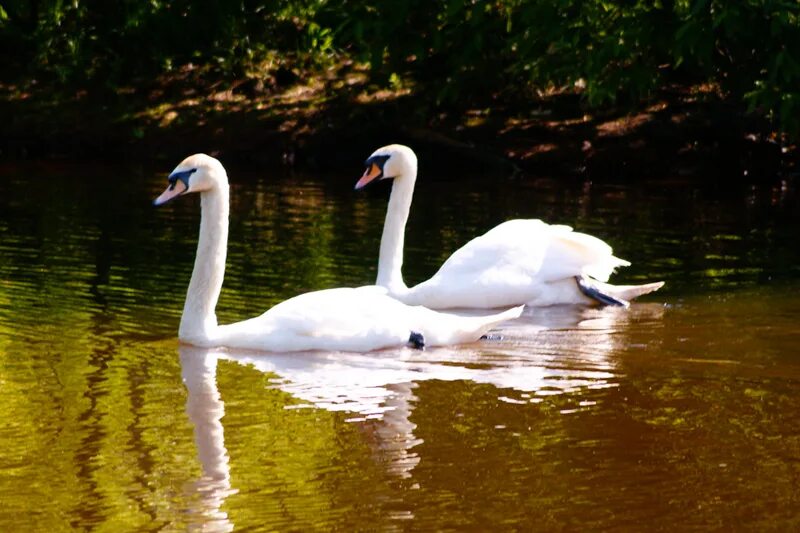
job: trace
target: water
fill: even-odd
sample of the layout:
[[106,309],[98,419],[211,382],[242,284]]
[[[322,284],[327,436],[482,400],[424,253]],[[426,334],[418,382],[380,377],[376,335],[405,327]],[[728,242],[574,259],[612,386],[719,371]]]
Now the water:
[[[540,217],[598,235],[634,264],[616,277],[621,283],[664,279],[668,286],[626,310],[555,308],[531,311],[501,328],[502,340],[459,347],[357,354],[257,354],[178,347],[176,331],[193,260],[198,218],[197,198],[185,198],[156,210],[149,203],[163,188],[168,167],[33,165],[0,168],[0,509],[0,529],[24,531],[342,530],[448,530],[707,529],[787,530],[800,528],[800,299],[800,252],[795,241],[800,215],[795,181],[775,179],[756,186],[738,180],[707,186],[689,180],[591,183],[502,177],[420,176],[408,231],[405,268],[409,282],[424,280],[460,243],[510,217]],[[277,176],[265,170],[231,169],[233,201],[228,266],[218,313],[222,323],[247,318],[301,291],[373,281],[387,191],[351,192],[361,169],[335,176]]]

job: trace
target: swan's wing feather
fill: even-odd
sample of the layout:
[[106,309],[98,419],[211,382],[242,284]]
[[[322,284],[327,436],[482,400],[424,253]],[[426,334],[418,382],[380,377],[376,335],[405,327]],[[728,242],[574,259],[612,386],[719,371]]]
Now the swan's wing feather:
[[433,277],[411,289],[419,301],[436,308],[475,307],[491,308],[512,305],[520,302],[520,294],[528,291],[542,265],[547,244],[546,224],[538,220],[512,220],[499,225],[481,236],[474,238],[450,256]]
[[431,279],[416,286],[413,290],[423,302],[435,307],[498,307],[518,303],[521,299],[534,298],[544,284],[584,275],[606,281],[615,268],[629,263],[613,256],[611,247],[601,240],[586,234],[574,232],[570,226],[550,225],[536,219],[519,219],[508,221],[473,239],[454,253]]
[[[303,294],[280,303],[259,317],[224,327],[234,346],[243,343],[254,344],[253,339],[261,338],[269,350],[330,349],[363,351],[392,346],[401,346],[407,343],[412,332],[422,333],[426,344],[437,345],[474,341],[496,324],[520,315],[522,307],[491,315],[466,317],[433,311],[420,306],[409,306],[386,295],[385,289],[369,286],[355,289],[345,288],[331,289]],[[269,331],[268,340],[264,335]]]
[[[385,289],[374,287],[362,288],[339,288],[311,292],[299,295],[278,304],[261,316],[277,324],[282,328],[290,329],[299,335],[314,337],[332,336],[337,337],[352,337],[389,334],[398,330],[396,323],[403,323],[403,305],[385,295]],[[408,332],[404,330],[407,339]]]
[[436,276],[468,276],[482,273],[488,270],[505,269],[517,269],[522,267],[527,271],[538,271],[541,265],[549,236],[546,230],[548,225],[539,220],[512,220],[499,225],[480,236],[473,239],[451,255],[440,268]]
[[611,274],[620,266],[627,266],[631,263],[614,256],[611,246],[598,238],[587,234],[570,231],[552,231],[540,276],[545,280],[552,281],[572,276],[586,275],[602,281],[607,281]]
[[367,289],[337,288],[301,294],[278,304],[261,315],[244,321],[219,327],[219,341],[221,345],[237,348],[260,349],[272,351],[332,350],[355,351],[368,351],[392,346],[399,347],[407,343],[410,335],[409,322],[402,312],[405,305],[385,295],[382,289]]
[[588,275],[605,281],[616,267],[629,265],[627,261],[614,257],[612,248],[605,242],[590,235],[573,231],[571,227],[563,225],[549,225],[537,219],[520,219],[509,221],[499,225],[481,236],[475,238],[454,253],[442,266],[437,274],[444,277],[457,276],[472,277],[489,275],[493,279],[507,275],[514,279],[521,275],[527,275],[544,283],[580,275]]

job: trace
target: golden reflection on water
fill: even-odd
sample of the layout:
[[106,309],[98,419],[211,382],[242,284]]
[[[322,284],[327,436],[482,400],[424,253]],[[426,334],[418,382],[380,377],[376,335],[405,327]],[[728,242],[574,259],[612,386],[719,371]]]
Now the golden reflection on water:
[[[637,529],[643,524],[698,529],[797,529],[800,469],[800,362],[796,354],[800,308],[796,296],[800,259],[794,230],[800,217],[792,182],[776,204],[770,189],[725,194],[686,183],[626,185],[572,184],[546,180],[421,181],[410,220],[405,264],[410,283],[428,277],[455,246],[507,217],[522,216],[565,222],[608,239],[634,266],[619,273],[619,280],[666,279],[666,289],[628,309],[537,308],[499,329],[500,340],[459,347],[356,354],[260,354],[176,347],[175,334],[196,245],[197,206],[188,201],[168,211],[153,211],[148,202],[163,186],[163,174],[127,168],[73,172],[48,167],[0,179],[0,473],[0,527],[21,530],[347,530]],[[354,196],[351,176],[322,182],[306,176],[283,180],[236,173],[229,264],[219,308],[220,321],[243,319],[303,290],[372,282],[385,206],[385,190]],[[31,187],[31,179],[48,179],[48,187]]]
[[[179,348],[183,379],[189,391],[187,410],[194,425],[199,457],[205,473],[207,500],[217,505],[208,514],[219,517],[219,504],[231,491],[227,452],[224,447],[222,418],[224,407],[216,386],[217,360],[233,361],[268,375],[269,386],[282,390],[302,402],[292,404],[291,409],[314,408],[347,413],[346,422],[358,424],[368,430],[375,459],[394,475],[408,479],[421,457],[411,449],[424,442],[413,434],[416,424],[410,421],[416,399],[413,392],[422,381],[466,381],[491,385],[505,392],[500,401],[511,403],[538,403],[546,396],[616,386],[613,362],[608,358],[632,314],[627,310],[609,308],[581,310],[552,307],[508,324],[497,331],[502,339],[451,348],[388,350],[367,354],[313,352],[284,354],[261,353],[223,349],[209,350],[183,345]],[[634,316],[657,320],[663,305],[645,305],[632,311]],[[594,402],[579,403],[581,409],[589,408]],[[562,410],[566,414],[575,410]]]

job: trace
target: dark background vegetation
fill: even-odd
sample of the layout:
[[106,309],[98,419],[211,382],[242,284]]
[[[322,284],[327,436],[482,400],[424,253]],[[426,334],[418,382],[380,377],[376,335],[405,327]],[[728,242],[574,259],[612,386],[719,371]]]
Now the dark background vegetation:
[[703,167],[770,172],[793,169],[794,142],[800,135],[800,3],[794,0],[684,1],[520,0],[275,0],[271,1],[157,0],[2,0],[0,6],[2,157],[116,157],[127,154],[174,158],[198,150],[298,164],[333,165],[380,144],[396,140],[466,154],[474,161],[534,169],[635,173]]

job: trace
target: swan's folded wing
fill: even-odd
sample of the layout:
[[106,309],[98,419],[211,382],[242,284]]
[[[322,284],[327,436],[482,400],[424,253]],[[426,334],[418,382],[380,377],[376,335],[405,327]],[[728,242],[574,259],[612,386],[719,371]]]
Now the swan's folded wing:
[[228,325],[219,327],[219,345],[273,351],[332,350],[353,351],[369,351],[382,348],[404,346],[408,341],[410,333],[408,319],[395,307],[404,305],[384,295],[382,291],[341,288],[306,293],[280,303],[258,317]]
[[486,233],[473,239],[451,255],[440,268],[436,275],[446,277],[454,276],[461,277],[475,277],[488,273],[493,276],[506,270],[516,272],[523,270],[532,273],[538,272],[544,258],[549,236],[547,231],[548,225],[539,220],[511,220],[497,226]]
[[547,225],[537,220],[515,220],[507,222],[472,240],[454,253],[441,267],[433,277],[413,288],[414,297],[419,302],[435,308],[479,307],[488,308],[503,307],[519,303],[520,291],[529,291],[532,283],[541,268],[547,246],[546,234],[543,230]]
[[[408,330],[398,328],[398,323],[402,323],[402,314],[395,304],[402,305],[385,295],[385,290],[381,288],[338,288],[306,293],[280,303],[262,315],[263,319],[283,330],[290,330],[299,335],[314,337],[350,338],[355,337],[392,335],[401,331],[407,340]],[[395,316],[399,320],[392,320]]]
[[618,266],[628,266],[628,262],[613,256],[613,250],[607,243],[590,235],[573,231],[571,227],[563,225],[549,225],[537,219],[519,219],[505,222],[469,242],[450,257],[439,271],[442,275],[481,278],[486,282],[496,283],[507,276],[513,285],[519,277],[527,276],[540,282],[550,282],[581,275],[587,275],[605,282]]
[[545,281],[554,281],[574,276],[585,275],[606,282],[617,267],[630,265],[630,263],[614,256],[612,248],[608,244],[596,237],[586,234],[577,232],[560,230],[560,226],[553,226],[550,235],[549,242],[540,273],[541,279]]
[[469,242],[452,255],[432,278],[412,288],[415,301],[437,308],[474,307],[501,307],[540,297],[540,292],[553,282],[560,282],[576,276],[586,275],[606,281],[614,269],[629,263],[613,256],[611,247],[601,240],[586,234],[573,232],[571,226],[549,225],[539,220],[520,220],[507,221]]

